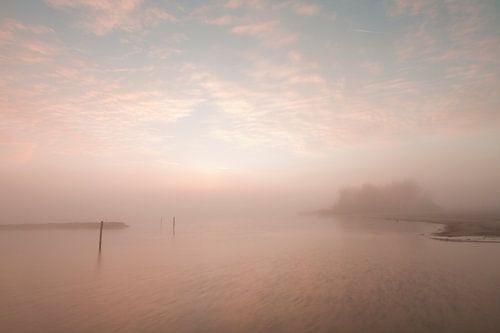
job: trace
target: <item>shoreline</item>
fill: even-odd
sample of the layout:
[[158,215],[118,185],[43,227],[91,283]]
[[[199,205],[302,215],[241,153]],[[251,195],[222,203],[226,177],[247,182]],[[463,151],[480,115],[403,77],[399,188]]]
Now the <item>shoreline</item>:
[[500,223],[490,222],[441,222],[444,228],[429,235],[429,238],[441,241],[463,242],[486,243],[500,243]]
[[487,243],[500,243],[500,218],[484,218],[472,216],[460,216],[451,214],[447,214],[440,216],[409,216],[394,214],[334,214],[327,217],[345,217],[366,218],[388,220],[400,222],[422,222],[443,226],[440,229],[426,236],[432,239],[441,241],[462,242]]
[[[480,243],[500,243],[500,237],[490,239],[479,236],[473,236],[469,237],[465,236],[433,236],[433,234],[429,235],[431,236],[427,236],[431,239],[440,241],[459,242]],[[477,237],[475,238],[470,238],[472,237]]]
[[441,241],[478,243],[500,243],[500,222],[484,221],[471,221],[455,220],[451,219],[441,220],[438,218],[425,218],[421,219],[415,218],[401,218],[400,221],[409,222],[421,222],[442,225],[441,229],[426,236],[431,239]]

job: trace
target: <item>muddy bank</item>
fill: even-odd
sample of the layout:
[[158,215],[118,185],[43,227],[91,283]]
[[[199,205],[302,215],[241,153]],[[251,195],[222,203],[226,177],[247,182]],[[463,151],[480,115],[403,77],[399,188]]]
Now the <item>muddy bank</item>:
[[496,222],[449,222],[444,224],[442,229],[432,234],[431,238],[436,240],[462,242],[479,242],[500,243],[500,223]]
[[437,224],[443,227],[429,235],[432,239],[440,240],[466,242],[500,242],[500,219],[499,215],[487,214],[442,213],[443,214],[410,215],[398,214],[336,214],[320,215],[324,217],[351,217],[389,220],[399,222],[421,222]]
[[465,220],[462,218],[453,218],[449,217],[445,218],[434,217],[430,218],[418,218],[414,217],[408,218],[402,217],[398,220],[408,222],[424,222],[443,225],[441,229],[429,235],[432,239],[448,241],[465,242],[492,242],[496,243],[500,242],[500,221],[493,219],[484,220],[476,219]]

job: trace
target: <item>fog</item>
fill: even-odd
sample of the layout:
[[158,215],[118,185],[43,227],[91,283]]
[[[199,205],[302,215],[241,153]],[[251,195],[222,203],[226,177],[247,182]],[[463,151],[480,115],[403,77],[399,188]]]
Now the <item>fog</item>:
[[25,0],[0,2],[0,332],[96,333],[105,332],[245,333],[370,332],[499,332],[500,315],[500,0],[376,0],[346,1],[310,0]]
[[411,180],[406,180],[383,185],[375,185],[367,183],[359,187],[350,187],[341,189],[338,198],[330,212],[335,214],[384,213],[412,214],[433,213],[442,210],[432,199],[428,194],[424,192],[416,182]]
[[[431,140],[427,143],[362,143],[329,152],[321,151],[313,155],[298,155],[278,160],[260,156],[251,164],[224,169],[210,169],[190,164],[174,165],[166,164],[157,158],[145,157],[140,154],[127,159],[110,155],[95,155],[83,154],[77,149],[61,153],[51,149],[41,147],[27,159],[17,160],[5,155],[0,168],[0,223],[36,223],[110,220],[131,223],[157,223],[161,216],[173,216],[194,219],[294,216],[300,213],[335,207],[339,210],[352,210],[354,206],[364,211],[369,208],[384,209],[399,207],[415,210],[426,210],[435,204],[443,209],[485,211],[499,210],[500,184],[500,155],[494,147],[484,146],[484,140],[497,137],[490,132],[480,136],[442,137]],[[457,139],[471,141],[470,146],[457,147],[454,143]],[[231,156],[226,159],[213,157],[212,163],[228,162]],[[375,203],[365,202],[372,195],[383,201]],[[414,181],[400,183],[404,178]]]
[[[443,209],[461,210],[498,210],[499,185],[496,173],[472,173],[466,164],[446,165],[442,163],[437,169],[405,167],[402,163],[394,164],[394,157],[378,156],[376,161],[360,155],[355,160],[334,164],[324,160],[250,172],[222,171],[209,174],[190,170],[164,170],[160,167],[142,166],[134,169],[128,164],[110,166],[102,164],[87,164],[85,168],[68,165],[19,165],[15,168],[4,168],[0,178],[2,188],[0,204],[0,223],[35,223],[92,221],[105,220],[132,223],[157,223],[161,216],[176,216],[180,219],[242,218],[263,218],[283,216],[294,216],[302,212],[333,208],[337,212],[401,211],[414,212],[434,211],[438,206]],[[415,179],[412,181],[401,181],[401,179]],[[447,173],[440,172],[447,169],[451,170]]]

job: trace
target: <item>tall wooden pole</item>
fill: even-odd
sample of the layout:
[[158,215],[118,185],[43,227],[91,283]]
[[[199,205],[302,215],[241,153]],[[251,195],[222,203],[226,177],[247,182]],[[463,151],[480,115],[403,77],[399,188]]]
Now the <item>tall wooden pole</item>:
[[101,252],[102,243],[102,239],[103,225],[104,222],[102,220],[100,223],[100,229],[99,244],[99,252]]
[[175,236],[175,215],[173,218],[173,226],[172,224],[173,228],[173,236]]

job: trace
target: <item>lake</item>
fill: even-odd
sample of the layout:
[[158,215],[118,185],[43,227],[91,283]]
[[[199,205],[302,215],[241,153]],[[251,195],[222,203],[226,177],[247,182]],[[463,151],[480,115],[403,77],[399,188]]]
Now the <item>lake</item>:
[[58,230],[0,231],[0,332],[6,332],[351,332],[500,332],[500,244],[438,242],[427,237],[437,226],[424,223],[366,220],[319,219],[308,217],[287,219],[216,221],[184,221],[178,216],[175,239],[169,223],[132,224],[127,230],[104,230],[102,254],[98,254],[98,230]]

